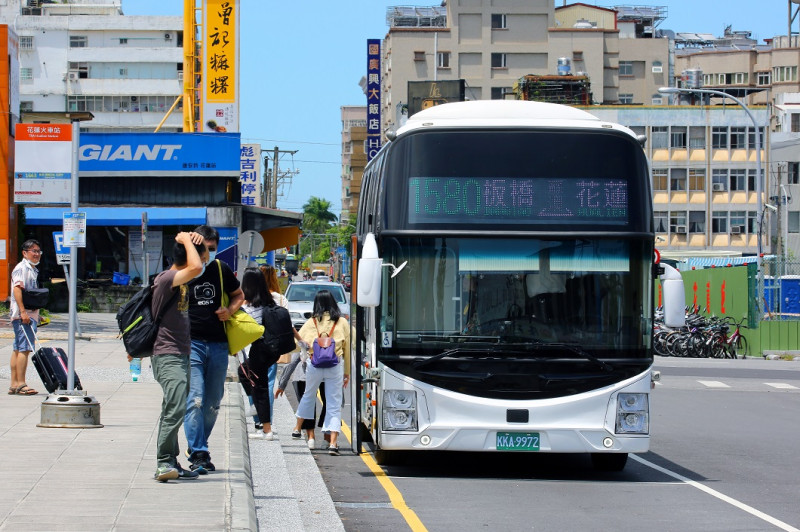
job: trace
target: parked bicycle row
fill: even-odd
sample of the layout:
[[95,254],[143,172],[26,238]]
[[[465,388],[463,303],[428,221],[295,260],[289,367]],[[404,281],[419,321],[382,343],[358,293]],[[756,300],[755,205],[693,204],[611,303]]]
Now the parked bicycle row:
[[745,357],[749,354],[747,340],[741,333],[740,328],[747,328],[744,324],[745,318],[738,322],[730,316],[722,317],[706,317],[694,312],[687,311],[686,318],[686,326],[681,328],[670,328],[663,324],[663,316],[660,312],[656,312],[656,322],[654,328],[653,346],[656,354],[663,356],[706,358],[728,358],[733,359]]

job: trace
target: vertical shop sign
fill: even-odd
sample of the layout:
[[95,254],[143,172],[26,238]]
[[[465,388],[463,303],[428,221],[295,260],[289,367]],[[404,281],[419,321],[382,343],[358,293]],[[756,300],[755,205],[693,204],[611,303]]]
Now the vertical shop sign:
[[238,76],[239,64],[238,32],[239,20],[239,0],[205,0],[203,32],[203,66],[202,70],[203,86],[202,125],[201,132],[239,132],[238,104],[239,90]]
[[368,51],[367,58],[367,145],[366,153],[368,162],[377,154],[381,146],[381,64],[380,39],[368,39],[367,44]]
[[245,205],[256,206],[261,206],[260,176],[261,145],[257,144],[242,144],[240,152],[240,175],[241,197],[241,203]]

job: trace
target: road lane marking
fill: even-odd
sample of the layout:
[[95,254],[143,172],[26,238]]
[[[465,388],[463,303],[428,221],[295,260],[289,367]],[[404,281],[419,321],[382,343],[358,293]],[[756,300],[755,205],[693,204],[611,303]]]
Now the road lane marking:
[[773,525],[787,532],[800,532],[800,530],[733,498],[723,494],[703,484],[690,479],[646,460],[634,454],[630,454],[629,457],[642,464],[681,481],[716,498],[748,513]]
[[709,381],[700,380],[696,381],[698,382],[709,388],[730,388],[730,386],[726,384],[719,381]]
[[[427,532],[427,528],[422,523],[414,511],[408,507],[400,491],[393,483],[382,469],[375,461],[370,453],[366,449],[362,444],[360,457],[376,478],[388,495],[392,506],[402,515],[412,532]],[[350,428],[342,421],[341,431],[348,440],[352,442]]]
[[798,388],[790,384],[786,383],[764,383],[765,385],[778,389],[798,389]]

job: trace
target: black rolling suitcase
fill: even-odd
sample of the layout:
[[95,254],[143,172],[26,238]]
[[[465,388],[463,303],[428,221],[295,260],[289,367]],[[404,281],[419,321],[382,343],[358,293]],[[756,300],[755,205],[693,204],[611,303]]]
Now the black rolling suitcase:
[[[46,389],[50,394],[58,390],[67,390],[67,380],[68,358],[64,350],[60,348],[45,347],[40,345],[39,349],[35,351],[32,357],[32,362],[40,377]],[[76,372],[74,382],[74,388],[77,390],[83,390],[80,381]],[[35,338],[37,342],[39,338]]]

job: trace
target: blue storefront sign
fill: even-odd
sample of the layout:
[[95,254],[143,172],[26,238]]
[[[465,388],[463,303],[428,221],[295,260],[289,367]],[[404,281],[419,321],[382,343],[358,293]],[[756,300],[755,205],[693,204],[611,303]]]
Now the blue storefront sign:
[[84,176],[149,176],[191,175],[240,176],[240,133],[85,133],[80,135],[79,162],[79,175]]

